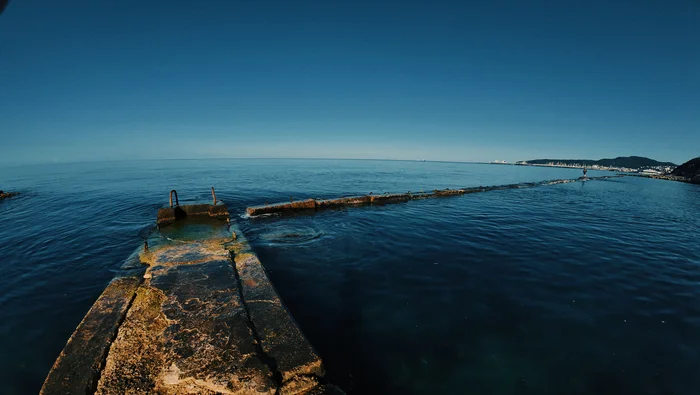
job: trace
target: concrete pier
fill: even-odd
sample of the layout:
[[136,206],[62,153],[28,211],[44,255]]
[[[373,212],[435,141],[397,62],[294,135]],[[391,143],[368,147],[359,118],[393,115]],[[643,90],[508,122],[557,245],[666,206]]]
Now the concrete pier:
[[551,185],[590,180],[596,180],[623,177],[621,174],[611,176],[589,177],[585,178],[548,180],[540,182],[513,184],[494,186],[485,186],[455,189],[434,190],[430,192],[388,194],[355,196],[321,200],[309,199],[295,202],[259,205],[247,208],[247,214],[251,216],[280,213],[290,213],[304,211],[315,211],[333,208],[400,203],[412,200],[458,196],[474,193],[498,190],[525,188],[547,185]]
[[173,208],[164,209],[158,216],[159,228],[126,262],[120,275],[111,282],[76,329],[45,380],[41,394],[283,394],[343,394],[341,390],[325,382],[323,363],[283,305],[257,257],[251,249],[240,230],[228,223],[228,212],[223,204],[218,205],[176,206],[186,213],[188,217],[174,219]]

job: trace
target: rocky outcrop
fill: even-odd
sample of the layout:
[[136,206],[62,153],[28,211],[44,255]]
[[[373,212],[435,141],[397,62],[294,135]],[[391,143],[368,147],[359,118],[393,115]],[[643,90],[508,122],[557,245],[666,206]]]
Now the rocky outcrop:
[[2,14],[6,8],[9,3],[9,0],[0,0],[0,14]]
[[675,176],[682,177],[686,178],[689,182],[700,184],[700,157],[697,157],[677,167],[671,174]]
[[7,198],[8,198],[19,195],[19,193],[15,192],[5,192],[1,190],[0,191],[0,200]]

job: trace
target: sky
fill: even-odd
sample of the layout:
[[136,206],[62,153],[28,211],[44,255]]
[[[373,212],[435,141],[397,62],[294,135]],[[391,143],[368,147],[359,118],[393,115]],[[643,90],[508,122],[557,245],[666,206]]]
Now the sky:
[[700,0],[404,1],[236,1],[126,0],[105,2],[82,0],[12,0],[0,17],[0,164],[109,160],[246,157],[417,159],[459,161],[523,160],[539,158],[597,158],[636,155],[680,163],[700,155]]

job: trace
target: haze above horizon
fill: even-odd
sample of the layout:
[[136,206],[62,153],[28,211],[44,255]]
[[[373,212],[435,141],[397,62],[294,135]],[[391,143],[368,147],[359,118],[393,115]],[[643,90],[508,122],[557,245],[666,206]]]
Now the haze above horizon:
[[0,16],[0,164],[110,160],[239,157],[418,159],[456,161],[525,160],[550,157],[599,159],[636,155],[679,164],[700,155],[700,4],[691,0],[625,0],[570,3],[553,1],[431,2],[243,2],[126,1],[114,2],[14,0]]

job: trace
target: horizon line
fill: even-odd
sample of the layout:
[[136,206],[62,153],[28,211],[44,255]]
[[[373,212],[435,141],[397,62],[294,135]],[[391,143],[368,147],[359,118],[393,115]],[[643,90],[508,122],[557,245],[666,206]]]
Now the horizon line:
[[[0,168],[11,168],[31,166],[80,164],[99,163],[141,162],[154,161],[186,161],[209,160],[335,160],[358,161],[382,161],[405,162],[457,163],[474,164],[505,164],[501,163],[483,161],[467,160],[443,160],[421,159],[403,159],[381,158],[342,158],[320,157],[263,157],[212,157],[190,158],[152,158],[130,159],[90,160],[66,161],[51,161],[15,164],[7,163],[0,163]],[[587,159],[553,159],[541,158],[513,161],[504,163],[507,164],[515,164],[519,162],[525,162],[539,160],[580,160],[597,161],[609,159],[636,157],[640,157],[662,162],[652,158],[634,155],[628,156],[618,156],[613,158]],[[665,162],[670,163],[679,166],[673,162]]]
[[80,164],[99,163],[137,162],[154,161],[187,161],[210,160],[336,160],[359,161],[385,161],[408,162],[421,162],[454,163],[485,164],[491,164],[490,162],[478,161],[439,160],[419,159],[401,159],[379,158],[353,158],[309,157],[210,157],[203,157],[201,158],[153,158],[131,159],[92,160],[66,161],[54,161],[38,162],[19,164],[4,164],[0,163],[0,166],[7,167],[19,167],[30,166]]

